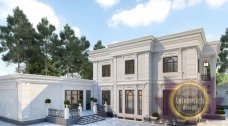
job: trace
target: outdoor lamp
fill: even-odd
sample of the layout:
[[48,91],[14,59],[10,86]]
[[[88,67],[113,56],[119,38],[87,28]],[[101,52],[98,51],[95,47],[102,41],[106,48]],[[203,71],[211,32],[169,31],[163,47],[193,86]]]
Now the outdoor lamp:
[[209,63],[206,59],[203,64],[205,68],[206,67],[209,66]]

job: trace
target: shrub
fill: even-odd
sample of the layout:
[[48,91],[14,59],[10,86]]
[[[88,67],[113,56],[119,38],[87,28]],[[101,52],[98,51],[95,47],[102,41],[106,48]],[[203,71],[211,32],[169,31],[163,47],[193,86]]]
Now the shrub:
[[97,102],[97,99],[95,98],[93,98],[93,102]]
[[64,103],[66,105],[70,105],[70,101],[69,100],[65,100]]
[[48,104],[52,103],[51,102],[51,99],[45,99],[45,103]]
[[224,110],[224,107],[220,106],[216,109],[219,110]]
[[106,97],[104,97],[104,101],[106,101],[107,103],[108,99],[107,97]]
[[92,97],[91,96],[90,101],[93,101],[94,98]]
[[79,104],[82,104],[83,102],[82,98],[81,100],[80,98],[78,101]]
[[225,111],[223,110],[218,110],[217,109],[216,114],[225,114]]
[[159,114],[156,112],[155,112],[151,114],[153,115],[151,116],[155,117],[159,117]]

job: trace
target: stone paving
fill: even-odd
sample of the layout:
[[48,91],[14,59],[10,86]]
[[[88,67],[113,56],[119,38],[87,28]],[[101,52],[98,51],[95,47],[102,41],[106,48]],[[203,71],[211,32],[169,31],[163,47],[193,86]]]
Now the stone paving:
[[[165,125],[156,124],[152,124],[148,122],[134,121],[130,120],[126,120],[114,118],[110,118],[106,119],[106,120],[94,123],[85,125],[70,125],[73,126],[163,126]],[[209,120],[205,122],[198,123],[197,126],[228,126],[228,119],[226,120]],[[42,123],[38,124],[30,125],[31,126],[61,126],[59,125],[48,123]],[[16,125],[8,123],[1,121],[0,122],[0,126],[16,126]]]

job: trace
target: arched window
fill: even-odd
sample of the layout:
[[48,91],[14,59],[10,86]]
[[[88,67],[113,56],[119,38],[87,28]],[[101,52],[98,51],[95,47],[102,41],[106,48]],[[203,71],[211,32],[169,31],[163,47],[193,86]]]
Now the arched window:
[[177,56],[173,56],[171,57],[167,57],[163,58],[163,70],[164,74],[166,72],[178,72],[178,60]]
[[125,93],[125,104],[126,106],[125,107],[126,113],[130,114],[134,114],[134,90],[127,90]]

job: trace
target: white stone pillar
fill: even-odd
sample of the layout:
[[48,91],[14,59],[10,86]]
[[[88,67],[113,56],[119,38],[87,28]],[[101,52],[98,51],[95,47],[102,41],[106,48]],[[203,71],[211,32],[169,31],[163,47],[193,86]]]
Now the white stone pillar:
[[83,89],[83,98],[82,101],[83,99],[82,107],[83,105],[83,110],[86,110],[86,91],[87,90]]
[[134,115],[137,115],[138,113],[138,89],[136,84],[135,88],[134,93],[135,91],[134,95],[135,93],[134,102],[134,107],[135,105],[134,111]]
[[123,86],[122,95],[123,93],[122,100],[122,113],[125,114],[125,90]]

